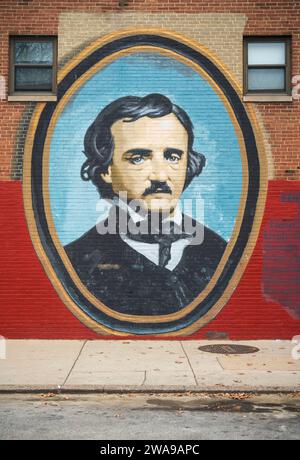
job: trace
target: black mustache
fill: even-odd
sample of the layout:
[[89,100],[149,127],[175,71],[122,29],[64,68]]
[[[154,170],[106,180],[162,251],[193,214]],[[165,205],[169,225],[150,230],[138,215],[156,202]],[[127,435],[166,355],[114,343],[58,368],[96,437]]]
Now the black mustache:
[[168,183],[156,181],[152,181],[151,184],[151,186],[146,189],[143,194],[143,196],[146,196],[151,194],[160,193],[172,194],[172,190],[171,189],[167,184]]

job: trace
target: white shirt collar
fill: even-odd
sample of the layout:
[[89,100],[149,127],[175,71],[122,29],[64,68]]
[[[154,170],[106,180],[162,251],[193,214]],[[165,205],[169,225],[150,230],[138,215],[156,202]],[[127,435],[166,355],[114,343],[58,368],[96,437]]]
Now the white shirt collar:
[[[159,244],[150,244],[142,242],[138,242],[133,240],[129,238],[124,234],[120,234],[122,240],[136,251],[144,256],[149,260],[159,266]],[[186,246],[190,244],[190,239],[182,239],[173,243],[171,249],[171,258],[169,262],[165,268],[171,271],[173,271],[179,263],[182,257],[183,252]],[[140,222],[145,219],[140,214],[136,212],[122,200],[116,198],[114,203],[129,214],[134,223]],[[179,202],[175,209],[172,217],[166,217],[162,222],[172,221],[181,227],[183,218]]]
[[[141,254],[156,265],[159,266],[159,244],[154,243],[150,244],[142,242],[138,242],[133,240],[129,238],[124,234],[120,234],[120,236],[124,242],[137,252]],[[190,239],[180,239],[172,244],[170,253],[171,257],[169,263],[164,267],[170,271],[174,270],[182,259],[183,252],[186,246],[190,244]]]

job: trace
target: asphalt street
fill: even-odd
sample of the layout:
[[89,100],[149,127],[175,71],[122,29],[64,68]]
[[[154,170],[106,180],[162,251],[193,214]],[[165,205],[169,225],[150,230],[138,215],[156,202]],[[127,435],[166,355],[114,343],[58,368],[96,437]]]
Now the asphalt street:
[[0,439],[31,439],[38,440],[55,439],[128,440],[220,440],[224,439],[249,440],[300,440],[300,394],[278,395],[221,394],[217,395],[193,394],[107,394],[57,395],[49,394],[0,394]]

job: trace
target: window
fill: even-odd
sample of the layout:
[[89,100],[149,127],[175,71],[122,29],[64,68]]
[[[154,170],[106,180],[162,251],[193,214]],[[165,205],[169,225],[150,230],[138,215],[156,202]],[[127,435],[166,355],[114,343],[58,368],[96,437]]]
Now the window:
[[57,41],[55,37],[19,36],[10,38],[10,73],[9,100],[55,100],[56,91],[57,53]]
[[246,37],[244,41],[244,94],[247,100],[291,100],[291,41],[289,37]]

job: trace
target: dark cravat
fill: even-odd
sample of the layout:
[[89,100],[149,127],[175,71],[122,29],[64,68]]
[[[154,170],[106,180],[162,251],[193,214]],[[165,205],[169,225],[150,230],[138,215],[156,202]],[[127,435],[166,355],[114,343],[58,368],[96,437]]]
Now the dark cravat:
[[192,235],[182,232],[182,228],[172,221],[162,225],[160,231],[152,231],[152,233],[146,234],[139,233],[137,234],[127,233],[127,236],[131,239],[135,241],[142,242],[150,244],[159,244],[159,267],[166,267],[171,258],[171,247],[173,243],[181,239],[191,238]]

